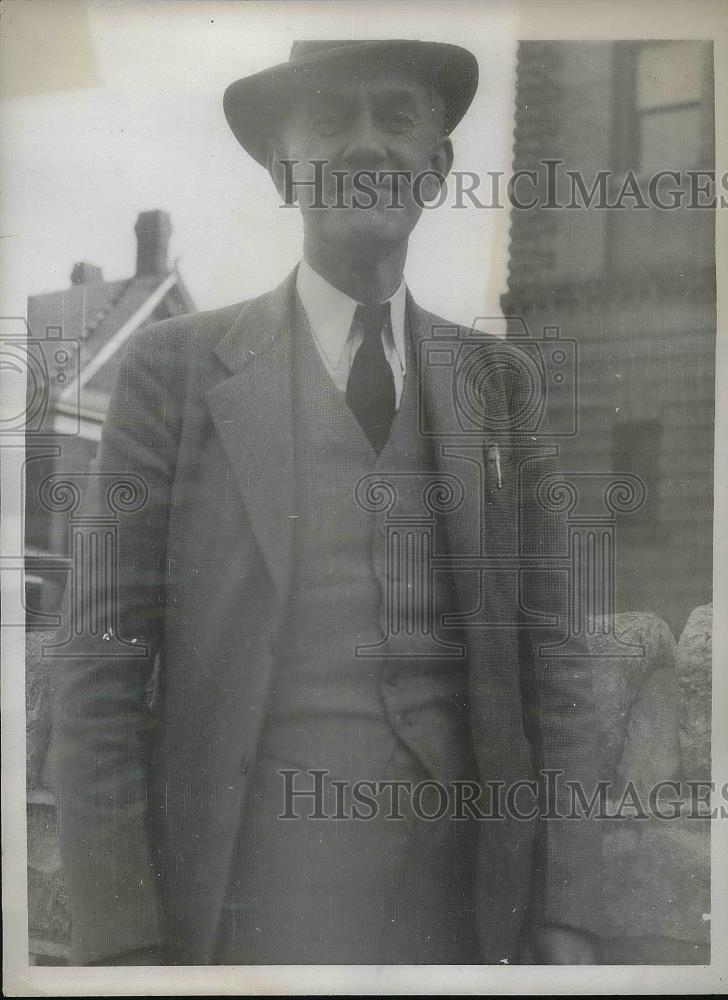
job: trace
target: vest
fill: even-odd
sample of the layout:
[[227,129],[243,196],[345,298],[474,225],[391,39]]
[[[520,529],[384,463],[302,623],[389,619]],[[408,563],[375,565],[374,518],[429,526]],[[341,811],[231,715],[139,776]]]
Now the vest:
[[378,457],[319,358],[305,315],[298,316],[300,334],[293,346],[293,387],[297,497],[294,515],[294,577],[261,751],[302,768],[320,767],[343,779],[402,777],[385,773],[395,747],[403,741],[432,776],[445,780],[472,774],[467,703],[467,671],[463,645],[455,635],[440,643],[422,635],[448,611],[455,610],[452,578],[442,573],[425,580],[428,547],[443,550],[444,530],[394,531],[386,516],[396,513],[397,525],[421,524],[433,514],[422,506],[426,486],[437,480],[429,439],[419,433],[419,399],[416,357],[408,337],[408,362],[403,397],[386,446]]

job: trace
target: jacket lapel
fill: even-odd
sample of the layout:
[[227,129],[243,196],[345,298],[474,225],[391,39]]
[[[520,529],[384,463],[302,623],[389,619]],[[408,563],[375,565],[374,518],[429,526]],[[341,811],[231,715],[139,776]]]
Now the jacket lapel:
[[290,574],[292,532],[294,516],[294,433],[292,408],[291,343],[296,334],[294,318],[295,270],[276,290],[246,304],[232,326],[216,347],[216,355],[232,374],[207,391],[207,400],[215,427],[234,471],[250,522],[283,602],[286,598]]
[[[295,306],[295,269],[277,289],[245,304],[231,327],[216,346],[215,354],[231,374],[208,390],[207,399],[214,424],[233,469],[252,526],[282,600],[286,599],[291,573],[292,543],[295,514],[295,472],[291,345],[294,337],[308,333]],[[464,433],[458,413],[457,357],[461,348],[484,341],[418,307],[408,292],[407,313],[418,370],[420,427],[432,440],[437,470],[458,476],[464,483],[465,502],[445,516],[450,556],[464,569],[470,557],[483,557],[488,497],[496,487],[493,462],[488,460],[494,446],[499,450],[501,476],[507,472],[510,453],[507,396],[495,364],[478,399],[478,422]],[[456,572],[461,611],[474,610],[478,590],[476,570]]]
[[[488,586],[487,575],[476,568],[476,561],[488,555],[498,506],[496,499],[505,486],[514,487],[503,479],[511,473],[512,457],[507,393],[498,359],[499,341],[446,322],[416,305],[408,293],[408,314],[418,368],[420,392],[420,427],[431,437],[436,468],[440,472],[457,476],[463,486],[464,502],[444,516],[450,558],[453,565],[461,615],[476,611],[484,598],[483,588]],[[463,358],[473,358],[473,365],[463,365]],[[477,392],[477,402],[471,393],[474,386]]]

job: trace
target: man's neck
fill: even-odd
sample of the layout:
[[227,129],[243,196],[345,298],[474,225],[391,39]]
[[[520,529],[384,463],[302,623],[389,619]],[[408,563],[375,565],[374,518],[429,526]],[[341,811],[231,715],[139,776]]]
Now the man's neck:
[[389,299],[401,284],[407,249],[406,244],[375,260],[341,252],[337,253],[311,245],[304,239],[304,258],[314,270],[335,287],[353,299],[364,304],[375,304]]

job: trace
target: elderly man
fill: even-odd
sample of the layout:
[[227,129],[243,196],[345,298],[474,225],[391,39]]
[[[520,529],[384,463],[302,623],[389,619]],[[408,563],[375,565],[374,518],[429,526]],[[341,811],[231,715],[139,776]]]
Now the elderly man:
[[[151,326],[132,338],[111,404],[86,509],[93,512],[110,477],[140,476],[148,496],[141,510],[120,516],[116,615],[120,638],[146,655],[76,657],[60,670],[57,728],[63,854],[71,903],[75,962],[86,963],[370,963],[591,962],[598,921],[594,887],[599,847],[589,820],[542,819],[519,798],[539,769],[591,786],[596,755],[588,665],[552,654],[565,620],[565,580],[545,565],[522,580],[516,561],[526,539],[546,558],[560,547],[562,526],[536,499],[537,483],[553,468],[533,433],[520,459],[518,431],[527,388],[514,347],[481,335],[463,371],[452,361],[468,333],[418,308],[402,280],[409,238],[427,199],[437,198],[454,158],[449,136],[470,105],[479,77],[473,54],[455,46],[411,41],[311,42],[295,43],[288,63],[235,82],[225,92],[225,114],[238,141],[269,172],[285,202],[298,201],[303,223],[303,260],[279,288],[252,301]],[[457,376],[480,416],[465,435],[457,424]]]

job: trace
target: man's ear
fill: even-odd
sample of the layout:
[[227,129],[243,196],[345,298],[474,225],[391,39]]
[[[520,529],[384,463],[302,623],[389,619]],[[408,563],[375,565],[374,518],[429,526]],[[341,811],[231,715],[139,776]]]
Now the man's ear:
[[287,205],[292,205],[296,203],[295,191],[292,181],[290,165],[287,169],[281,161],[287,158],[284,147],[279,138],[270,138],[266,144],[266,168],[277,190],[282,202]]
[[439,175],[445,179],[449,173],[453,162],[453,150],[450,138],[444,137],[431,157],[427,176],[423,177],[424,182],[420,189],[422,195],[425,201],[435,201],[440,195],[443,184],[435,174]]
[[444,137],[441,141],[439,146],[432,158],[432,169],[436,170],[445,177],[447,177],[452,167],[454,156],[452,143],[449,137]]

